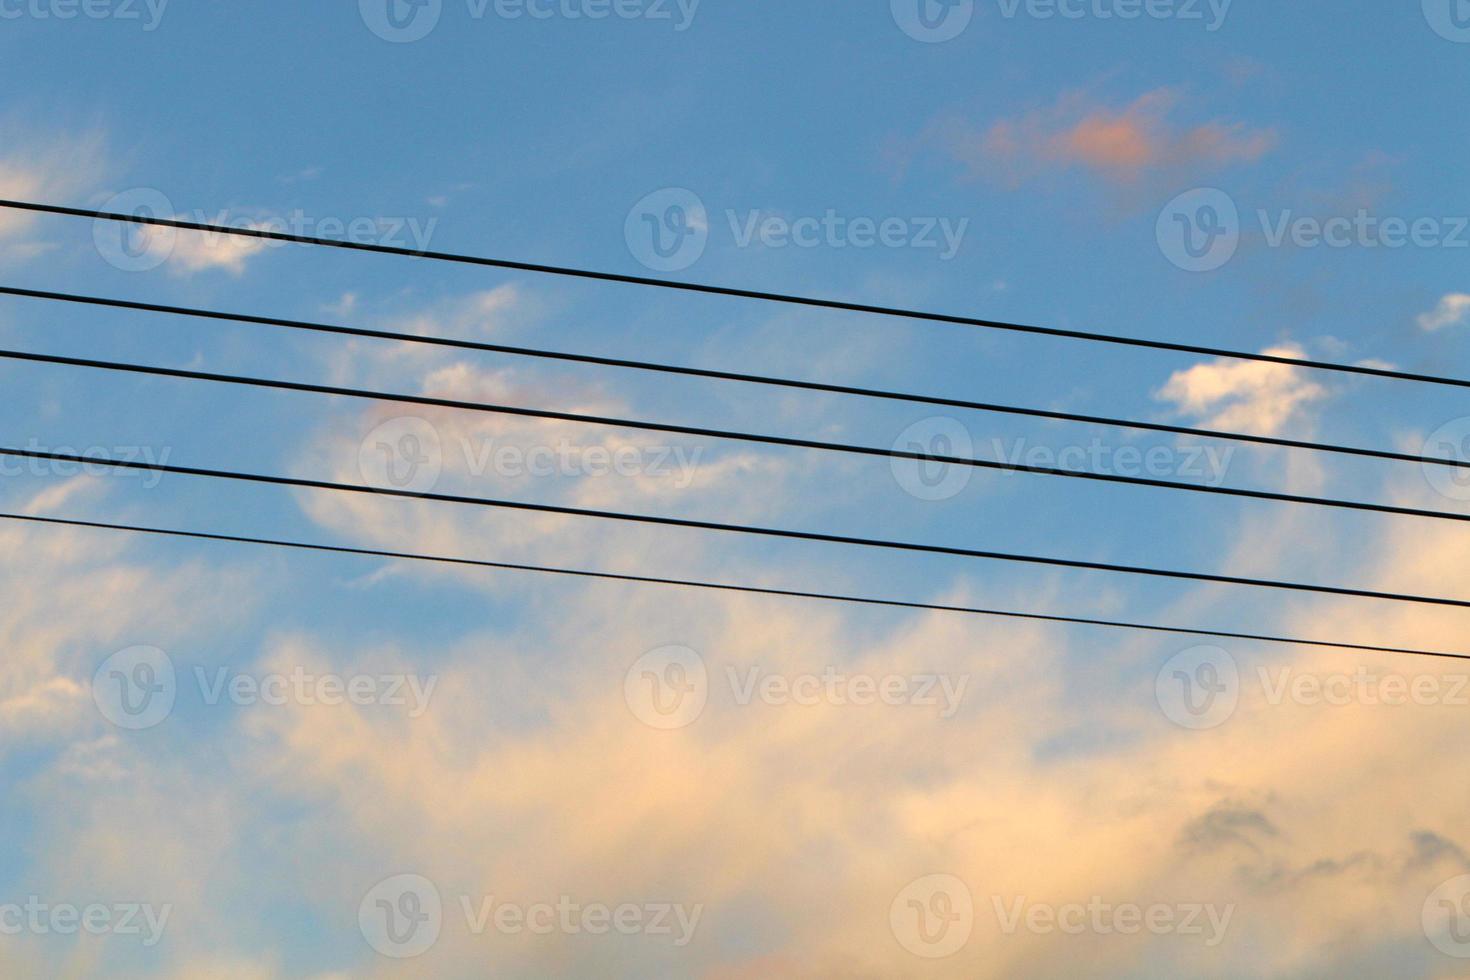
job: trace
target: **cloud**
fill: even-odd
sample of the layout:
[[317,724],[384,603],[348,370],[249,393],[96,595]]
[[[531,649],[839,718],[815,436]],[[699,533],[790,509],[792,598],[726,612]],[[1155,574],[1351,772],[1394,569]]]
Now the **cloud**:
[[[1263,435],[1278,434],[1296,413],[1312,403],[1327,398],[1328,390],[1306,378],[1302,370],[1292,365],[1221,359],[1174,373],[1155,397],[1161,400],[1173,402],[1180,413],[1200,418],[1211,428],[1242,430]],[[1266,355],[1299,358],[1305,356],[1301,349],[1291,344],[1264,350]]]
[[1273,131],[1251,128],[1240,122],[1213,120],[1190,126],[1174,125],[1169,119],[1183,99],[1177,90],[1164,88],[1151,91],[1120,107],[1094,104],[1084,93],[1068,93],[1051,106],[1016,117],[1000,119],[982,129],[965,120],[952,117],[930,126],[929,139],[936,140],[975,177],[995,177],[1019,184],[1042,172],[1083,169],[1115,184],[1131,185],[1154,173],[1185,170],[1199,172],[1260,160],[1277,144]]
[[[246,261],[270,247],[264,240],[217,233],[184,231],[178,231],[168,258],[170,271],[181,276],[215,269],[221,269],[237,277],[244,273]],[[258,230],[268,228],[267,223],[249,223],[245,227]],[[179,219],[188,220],[180,214]]]
[[1443,296],[1435,310],[1418,316],[1418,324],[1424,331],[1435,331],[1449,327],[1463,325],[1470,317],[1470,294],[1456,293]]
[[[104,177],[108,158],[106,142],[100,133],[58,134],[35,129],[13,121],[0,121],[0,144],[15,149],[0,158],[0,198],[48,203],[72,203]],[[32,213],[0,208],[0,260],[27,261],[54,249],[50,243],[27,238],[41,219]]]
[[[177,276],[185,276],[218,269],[237,277],[243,275],[248,260],[272,247],[268,241],[217,232],[206,232],[145,225],[137,225],[128,230],[140,258],[146,256],[152,266],[164,264],[170,273]],[[266,222],[245,222],[240,226],[259,230],[270,228]],[[176,214],[174,219],[188,221],[199,220],[197,215]]]

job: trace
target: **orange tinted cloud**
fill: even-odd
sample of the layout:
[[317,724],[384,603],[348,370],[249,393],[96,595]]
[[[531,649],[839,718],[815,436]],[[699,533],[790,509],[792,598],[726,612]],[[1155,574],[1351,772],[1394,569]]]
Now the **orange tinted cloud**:
[[1148,92],[1121,108],[1094,105],[1078,92],[1064,96],[1053,106],[993,123],[981,133],[964,123],[953,121],[941,127],[941,137],[955,156],[967,165],[972,175],[999,175],[1018,181],[1041,167],[1060,169],[1082,167],[1117,183],[1133,183],[1152,170],[1216,168],[1233,163],[1259,161],[1276,143],[1275,133],[1228,121],[1214,120],[1188,127],[1173,125],[1169,119],[1180,103],[1179,93],[1167,88]]

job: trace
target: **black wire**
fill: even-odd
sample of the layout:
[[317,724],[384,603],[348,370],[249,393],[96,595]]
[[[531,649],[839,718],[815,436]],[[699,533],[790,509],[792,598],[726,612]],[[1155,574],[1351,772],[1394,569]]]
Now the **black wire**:
[[850,302],[533,263],[378,244],[329,239],[261,229],[237,228],[182,220],[0,199],[0,207],[43,213],[132,223],[418,258],[533,273],[669,289],[713,295],[951,324],[1110,344],[1287,365],[1329,371],[1468,388],[1470,380],[1427,375],[1361,365],[1353,365],[1177,343]]
[[1369,458],[1470,469],[1470,461],[1242,433],[981,402],[876,389],[581,354],[288,319],[14,287],[0,285],[0,295],[269,326],[290,329],[596,365],[914,403],[995,413],[1250,443],[1275,447],[1310,450]]
[[375,487],[316,480],[145,462],[117,460],[81,455],[0,447],[1,455],[264,484],[397,497],[620,522],[725,532],[772,538],[839,544],[879,549],[936,554],[1008,562],[1237,585],[1470,609],[1470,600],[1424,596],[1154,568],[982,550],[680,518],[652,516],[537,503]]
[[827,601],[916,610],[924,610],[1023,620],[1327,648],[1459,660],[1470,659],[1468,654],[1295,638],[1273,635],[1166,626],[1119,621],[833,594],[520,564],[242,536],[7,513],[0,513],[0,519],[56,526],[76,527],[220,542],[248,544],[309,551],[539,573],[602,580]]
[[1092,472],[954,456],[717,429],[544,410],[442,398],[143,365],[120,362],[0,349],[0,360],[13,360],[218,383],[473,411],[502,415],[695,436],[751,443],[960,466],[997,471],[1072,478],[1111,483],[1316,506],[1357,511],[1470,523],[1469,514],[1233,487],[1219,487],[1152,478]]

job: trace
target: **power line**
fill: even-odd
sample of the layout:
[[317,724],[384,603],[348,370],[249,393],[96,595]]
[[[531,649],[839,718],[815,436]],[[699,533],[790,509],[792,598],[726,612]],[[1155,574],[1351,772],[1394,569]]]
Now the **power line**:
[[984,550],[690,519],[636,514],[519,501],[375,487],[318,480],[147,462],[116,460],[74,454],[0,447],[0,455],[263,484],[387,496],[619,522],[724,532],[776,539],[794,540],[1037,565],[1184,580],[1462,608],[1470,608],[1470,600],[1415,595],[1223,575]]
[[1243,488],[1210,486],[1177,481],[981,459],[683,425],[536,409],[487,403],[246,376],[0,349],[0,360],[12,360],[190,380],[426,406],[643,431],[649,431],[882,458],[899,459],[1004,472],[1080,479],[1116,484],[1156,488],[1393,515],[1470,523],[1470,514]]
[[574,353],[306,321],[7,286],[0,286],[0,295],[268,326],[313,332],[612,367],[762,385],[994,413],[1241,442],[1272,447],[1309,450],[1360,457],[1468,469],[1470,462],[1447,458],[1194,427],[1049,410],[885,390]]
[[893,608],[933,611],[1022,620],[1251,641],[1458,660],[1470,659],[1470,654],[1305,639],[1282,636],[1181,627],[1046,614],[812,592],[511,563],[213,533],[118,524],[0,512],[0,519],[45,525],[93,529],[218,542],[257,545],[287,549],[557,575],[599,580],[837,602]]
[[316,237],[262,229],[229,227],[177,219],[0,199],[0,207],[57,215],[149,225],[259,239],[418,258],[531,273],[651,287],[785,304],[1014,332],[1099,343],[1294,366],[1311,369],[1459,387],[1470,387],[1470,379],[1449,378],[1363,365],[1346,364],[1099,333],[779,293],[597,271],[569,267]]

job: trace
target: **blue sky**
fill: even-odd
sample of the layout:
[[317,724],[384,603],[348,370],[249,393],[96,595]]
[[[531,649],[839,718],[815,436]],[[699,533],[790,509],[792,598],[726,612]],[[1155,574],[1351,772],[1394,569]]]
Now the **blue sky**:
[[[0,633],[16,657],[0,678],[0,826],[17,844],[0,863],[0,901],[154,903],[175,909],[160,942],[25,932],[0,937],[8,975],[257,977],[543,975],[1056,975],[1371,975],[1385,956],[1415,976],[1451,976],[1456,965],[1418,922],[1426,894],[1466,872],[1463,793],[1451,793],[1454,708],[1273,703],[1258,670],[1455,675],[1455,667],[1236,643],[1241,707],[1207,732],[1173,725],[1155,683],[1185,639],[987,622],[45,529],[2,527],[11,555]],[[95,208],[157,199],[189,220],[300,223],[311,234],[371,221],[381,240],[489,256],[1465,376],[1470,309],[1459,102],[1470,68],[1447,4],[1155,4],[1168,17],[1102,18],[1129,5],[962,4],[969,26],[942,44],[913,38],[903,4],[626,3],[602,20],[593,1],[536,6],[543,18],[445,0],[425,37],[397,44],[373,31],[382,3],[216,7],[98,3],[70,19],[61,0],[0,5],[0,61],[10,81],[0,117],[0,196]],[[0,364],[7,445],[146,452],[170,462],[371,483],[369,459],[415,415],[443,442],[441,491],[1437,595],[1461,594],[1464,535],[1434,523],[1019,475],[978,474],[943,500],[918,499],[887,462],[15,363]],[[1411,451],[1465,414],[1455,390],[341,251],[145,236],[146,270],[120,268],[112,225],[0,213],[3,283]],[[0,479],[5,510],[505,560],[1447,649],[1465,647],[1455,614],[952,559],[488,513],[449,505],[41,468]],[[270,328],[4,299],[0,347],[874,444],[962,432],[978,456],[1167,447],[1173,478],[1461,510],[1414,467],[1236,447],[1224,472],[1185,473],[1196,440],[278,331]],[[700,903],[703,918],[687,946],[639,937],[473,935],[452,896]],[[1226,942],[996,932],[991,899],[1012,894],[1047,902],[1230,903],[1236,910]],[[947,719],[907,706],[739,704],[724,667],[738,664],[788,678],[816,672],[967,678],[963,704]],[[391,704],[208,703],[194,671],[437,678],[421,716]],[[356,914],[376,883],[409,871],[437,882],[448,911],[439,942],[413,960],[380,954]],[[888,913],[905,884],[938,871],[967,883],[978,914],[970,940],[943,959],[916,954]],[[674,644],[698,653],[710,703],[697,722],[658,732],[624,702],[628,666]],[[98,705],[99,666],[136,645],[164,651],[178,672],[174,709],[146,730],[119,728]],[[637,204],[674,188],[703,206],[708,243],[696,262],[663,274],[642,265]],[[1180,269],[1165,208],[1200,188],[1222,191],[1240,216],[1233,255],[1207,272]],[[461,447],[542,450],[559,443],[627,450],[641,467],[629,475],[472,473]],[[1338,247],[1272,242],[1271,228],[1359,216],[1423,227],[1433,242],[1385,248],[1376,230]],[[812,247],[742,242],[743,228],[831,216],[845,231]],[[863,222],[956,232],[954,247],[861,247]]]

